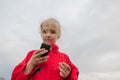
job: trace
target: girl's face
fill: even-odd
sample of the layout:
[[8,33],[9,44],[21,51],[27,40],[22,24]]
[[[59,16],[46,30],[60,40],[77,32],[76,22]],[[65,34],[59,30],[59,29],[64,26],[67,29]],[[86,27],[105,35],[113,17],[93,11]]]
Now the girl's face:
[[49,22],[44,22],[42,26],[41,27],[41,36],[44,42],[56,42],[57,40],[60,36],[60,29],[59,31],[60,28],[58,24],[56,22],[52,21],[47,21]]

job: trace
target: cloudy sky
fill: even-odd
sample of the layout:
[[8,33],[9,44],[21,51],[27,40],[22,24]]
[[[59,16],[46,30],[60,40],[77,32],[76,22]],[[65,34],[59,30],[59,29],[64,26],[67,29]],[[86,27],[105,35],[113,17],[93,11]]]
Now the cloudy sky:
[[49,18],[56,18],[61,23],[62,27],[62,33],[61,37],[58,41],[57,43],[60,47],[60,50],[67,53],[68,54],[73,63],[78,67],[80,71],[79,80],[120,80],[120,4],[120,0],[0,0],[0,54],[0,76],[4,77],[6,80],[10,80],[11,73],[14,67],[26,56],[27,52],[31,50],[32,49],[38,49],[42,41],[39,32],[39,25],[44,19]]

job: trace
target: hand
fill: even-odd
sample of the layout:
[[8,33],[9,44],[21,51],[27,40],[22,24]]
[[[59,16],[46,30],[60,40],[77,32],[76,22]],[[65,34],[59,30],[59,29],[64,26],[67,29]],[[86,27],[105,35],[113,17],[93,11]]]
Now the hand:
[[34,67],[38,64],[42,64],[41,63],[46,61],[48,57],[48,56],[42,57],[40,56],[48,51],[44,49],[40,49],[36,51],[35,51],[32,56],[28,62],[24,71],[25,74],[27,74],[32,71]]
[[61,77],[65,78],[69,75],[71,71],[71,67],[66,63],[65,62],[61,62],[59,63],[60,75]]
[[48,57],[49,56],[42,57],[40,56],[48,51],[44,49],[40,49],[36,51],[35,51],[32,56],[30,60],[29,59],[28,64],[31,64],[32,66],[36,66],[36,65],[46,61]]

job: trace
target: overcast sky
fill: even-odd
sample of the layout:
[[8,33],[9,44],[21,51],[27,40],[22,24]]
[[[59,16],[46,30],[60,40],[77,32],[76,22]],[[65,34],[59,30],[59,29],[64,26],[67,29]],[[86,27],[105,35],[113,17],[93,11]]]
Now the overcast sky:
[[0,54],[0,76],[4,77],[6,80],[10,80],[12,70],[27,54],[27,52],[33,49],[38,49],[42,41],[39,32],[39,26],[41,22],[42,21],[47,18],[56,18],[61,23],[62,27],[62,33],[61,37],[58,41],[57,43],[60,47],[60,50],[67,53],[68,54],[73,63],[78,67],[80,71],[79,80],[120,80],[120,4],[120,0],[0,0]]

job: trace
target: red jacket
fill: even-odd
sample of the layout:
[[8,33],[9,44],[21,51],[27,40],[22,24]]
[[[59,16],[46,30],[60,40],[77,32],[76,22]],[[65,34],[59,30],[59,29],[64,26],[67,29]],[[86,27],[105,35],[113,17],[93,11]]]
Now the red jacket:
[[[48,55],[49,57],[46,62],[43,63],[38,65],[34,68],[32,72],[26,75],[25,75],[23,71],[24,71],[25,68],[27,63],[30,59],[32,55],[36,50],[34,50],[30,51],[24,60],[15,67],[12,73],[12,75],[11,80],[78,80],[78,76],[79,72],[78,70],[73,63],[72,63],[67,55],[58,51],[59,48],[58,47],[56,44],[52,44],[52,49],[49,53]],[[65,79],[61,77],[60,76],[59,71],[60,73],[59,68],[59,62],[65,62],[71,67],[71,71],[70,75],[66,78]]]

